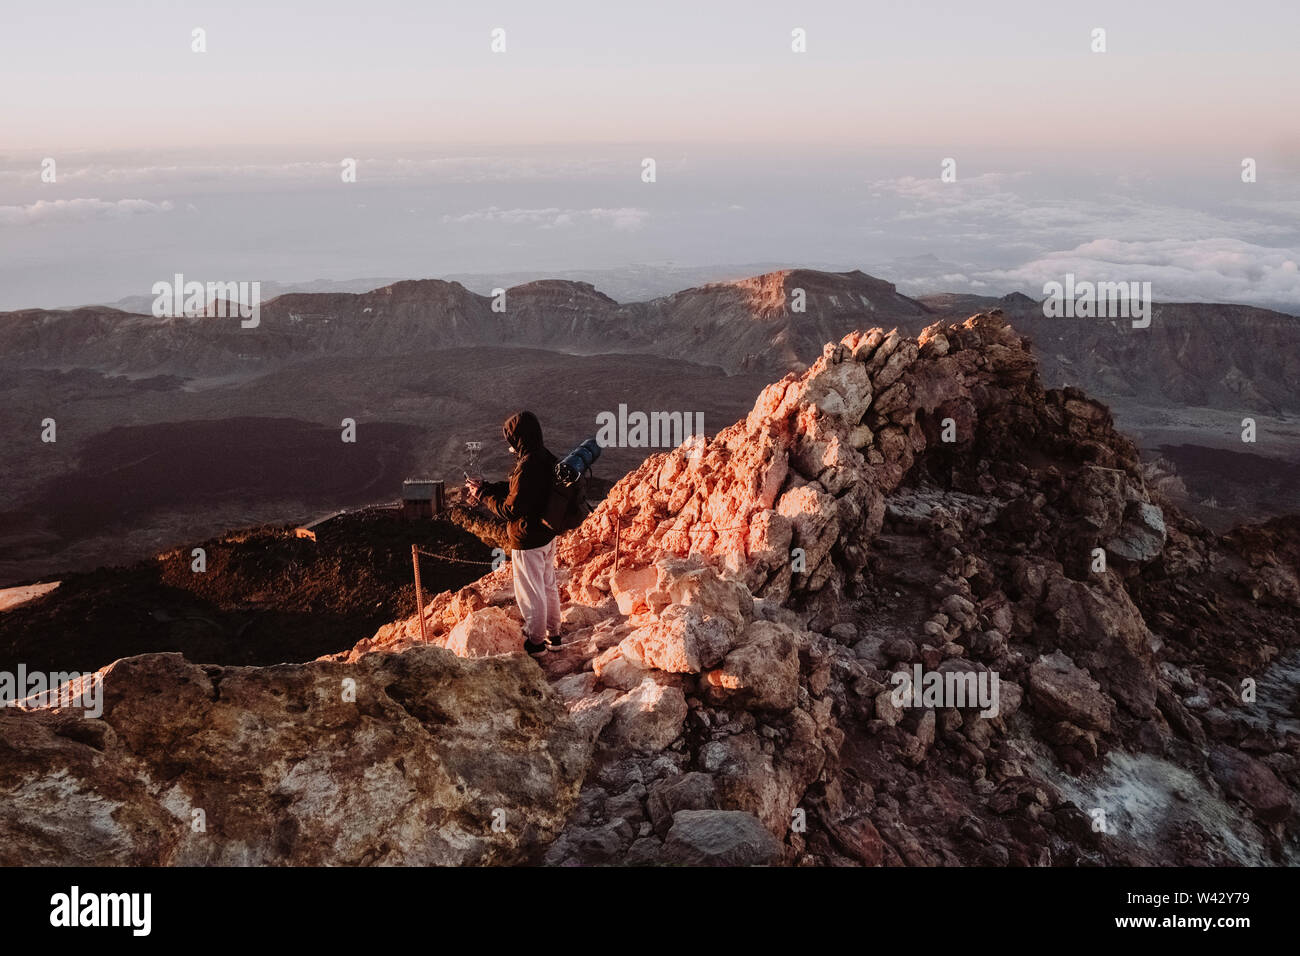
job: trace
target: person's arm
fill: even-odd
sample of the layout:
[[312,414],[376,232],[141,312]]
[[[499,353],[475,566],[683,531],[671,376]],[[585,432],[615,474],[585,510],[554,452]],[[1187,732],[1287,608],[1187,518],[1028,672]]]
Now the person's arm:
[[507,520],[512,520],[510,516],[501,510],[509,503],[512,508],[518,492],[519,477],[521,470],[517,464],[505,481],[485,483],[479,488],[478,501],[494,514]]
[[520,517],[518,510],[520,495],[520,475],[516,472],[511,475],[508,483],[496,483],[490,488],[486,486],[480,493],[480,502],[495,515],[507,521],[512,521]]
[[509,484],[505,481],[498,482],[485,482],[479,485],[478,499],[482,502],[486,504],[489,499],[499,500],[505,497],[509,494]]

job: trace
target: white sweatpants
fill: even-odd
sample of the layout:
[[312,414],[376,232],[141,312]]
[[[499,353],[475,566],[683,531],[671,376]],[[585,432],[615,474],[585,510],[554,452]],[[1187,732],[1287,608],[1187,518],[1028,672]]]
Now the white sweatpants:
[[511,558],[515,598],[524,620],[525,634],[535,642],[541,642],[550,634],[559,634],[561,625],[561,610],[554,565],[555,544],[553,540],[545,546],[526,550],[512,550]]

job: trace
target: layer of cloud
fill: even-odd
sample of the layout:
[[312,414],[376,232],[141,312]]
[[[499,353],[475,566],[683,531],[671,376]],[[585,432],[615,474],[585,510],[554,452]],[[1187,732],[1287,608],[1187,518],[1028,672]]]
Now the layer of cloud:
[[171,201],[154,202],[142,199],[125,199],[112,201],[90,198],[80,198],[67,200],[41,200],[30,204],[0,206],[0,226],[17,226],[56,223],[82,222],[100,219],[123,219],[141,215],[171,212],[174,207]]
[[1044,254],[1013,268],[926,276],[926,283],[933,292],[936,277],[947,291],[969,291],[993,295],[1019,289],[1038,298],[1046,281],[1063,281],[1067,273],[1073,273],[1077,281],[1150,281],[1155,300],[1225,302],[1294,309],[1300,302],[1300,250],[1262,246],[1230,238],[1194,240],[1170,239],[1148,241],[1094,240],[1069,249]]
[[[994,238],[1002,242],[1032,243],[1041,246],[1118,235],[1134,241],[1174,238],[1191,241],[1208,237],[1232,237],[1252,241],[1263,239],[1294,239],[1299,228],[1285,201],[1222,203],[1223,215],[1203,198],[1198,208],[1150,198],[1148,190],[1115,181],[1110,188],[1072,196],[1058,183],[1045,195],[1035,195],[1031,188],[1039,185],[1028,171],[1006,173],[988,173],[943,184],[937,176],[924,179],[913,177],[873,181],[869,186],[870,199],[885,206],[885,220],[904,228],[936,228],[948,239],[981,242]],[[1240,215],[1240,209],[1251,209],[1252,215]]]
[[938,175],[923,178],[910,176],[874,181],[869,184],[870,194],[873,198],[892,196],[933,204],[946,205],[965,205],[989,195],[1009,197],[1013,195],[1005,189],[1006,185],[1029,175],[1026,171],[990,172],[971,177],[959,176],[954,182],[943,182]]
[[448,224],[493,223],[515,226],[532,226],[545,229],[570,227],[583,223],[607,225],[619,230],[638,230],[650,216],[648,210],[636,207],[573,209],[562,209],[558,207],[504,209],[494,206],[457,215],[443,215],[442,222]]
[[[340,182],[344,159],[355,160],[358,182],[395,182],[461,183],[523,182],[554,179],[578,181],[621,172],[634,176],[639,168],[625,161],[608,158],[573,159],[526,156],[471,156],[407,157],[342,154],[335,158],[297,161],[227,162],[196,161],[175,163],[140,161],[86,162],[72,157],[62,161],[56,155],[58,183],[84,186],[141,184],[148,185],[166,184],[171,187],[232,181],[242,183],[262,181],[306,186]],[[11,163],[0,166],[0,183],[41,185],[42,164],[34,159],[20,165]]]

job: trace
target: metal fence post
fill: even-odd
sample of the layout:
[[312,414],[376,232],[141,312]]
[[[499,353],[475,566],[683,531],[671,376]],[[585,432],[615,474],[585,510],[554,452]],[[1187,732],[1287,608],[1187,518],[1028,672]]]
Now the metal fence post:
[[411,548],[416,596],[417,609],[422,643],[427,643],[423,610],[422,592],[418,554],[418,547],[413,544]]
[[621,513],[616,516],[616,543],[613,569],[616,573],[618,569],[621,531]]

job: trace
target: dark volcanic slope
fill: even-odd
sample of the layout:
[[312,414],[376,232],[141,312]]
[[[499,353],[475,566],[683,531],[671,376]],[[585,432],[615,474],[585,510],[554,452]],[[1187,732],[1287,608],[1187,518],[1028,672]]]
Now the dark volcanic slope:
[[297,420],[238,418],[117,428],[91,438],[83,448],[78,469],[51,482],[46,493],[33,503],[32,510],[49,516],[49,527],[63,537],[77,537],[100,533],[120,523],[127,525],[152,509],[173,507],[201,509],[212,498],[247,497],[251,499],[282,496],[288,491],[303,498],[329,498],[343,504],[365,503],[394,496],[405,474],[403,464],[420,429],[383,422],[366,423],[365,442],[343,443],[340,430]]
[[1236,514],[1251,513],[1300,513],[1300,464],[1243,452],[1235,452],[1185,444],[1176,446],[1164,445],[1159,448],[1161,456],[1176,467],[1177,473],[1190,494],[1197,500],[1210,500],[1214,506]]
[[0,615],[0,669],[13,670],[19,663],[40,670],[94,670],[120,658],[155,651],[179,651],[194,662],[251,665],[308,660],[349,646],[394,616],[415,612],[410,546],[414,543],[432,552],[482,564],[424,559],[421,579],[427,595],[466,584],[488,570],[491,550],[474,536],[445,521],[404,522],[391,511],[378,510],[345,515],[319,527],[317,541],[295,537],[293,527],[262,527],[194,543],[207,553],[207,571],[194,573],[188,546],[130,566],[66,575],[59,589]]
[[[482,465],[488,475],[505,474],[508,463],[499,423],[518,407],[532,407],[542,415],[548,442],[559,454],[595,432],[596,414],[626,404],[632,409],[700,412],[709,433],[745,412],[766,377],[750,375],[721,376],[717,369],[648,355],[573,356],[538,350],[476,347],[378,357],[327,356],[297,363],[239,384],[193,391],[180,388],[177,380],[153,379],[137,383],[95,374],[22,371],[0,382],[0,430],[9,438],[0,465],[0,586],[136,559],[234,527],[297,520],[336,509],[398,498],[403,477],[418,475],[460,483],[467,440],[483,442]],[[596,467],[599,477],[616,478],[642,460],[649,449],[609,449]],[[53,445],[40,442],[40,422],[46,415],[57,417],[59,441]],[[340,422],[346,417],[357,421],[356,444],[340,441]]]

